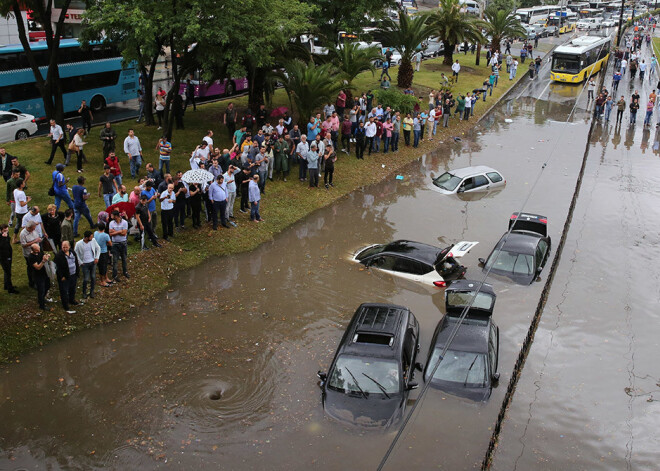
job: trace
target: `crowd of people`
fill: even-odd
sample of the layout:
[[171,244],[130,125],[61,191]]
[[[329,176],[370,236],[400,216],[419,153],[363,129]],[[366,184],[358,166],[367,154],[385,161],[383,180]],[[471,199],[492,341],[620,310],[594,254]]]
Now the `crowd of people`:
[[[260,207],[268,182],[278,178],[286,182],[297,165],[298,180],[310,189],[331,189],[336,183],[335,169],[341,162],[338,151],[362,159],[373,153],[398,152],[401,133],[404,146],[417,147],[422,140],[433,140],[439,126],[448,127],[451,119],[469,120],[480,98],[484,101],[498,84],[499,72],[505,63],[512,81],[518,62],[495,53],[488,56],[490,74],[481,88],[454,95],[451,88],[459,82],[460,62],[455,62],[451,79],[440,73],[440,87],[428,94],[428,108],[420,96],[411,112],[404,113],[377,102],[371,90],[352,97],[343,90],[329,103],[299,126],[288,112],[274,118],[262,104],[255,114],[249,109],[240,116],[234,104],[229,103],[221,118],[231,140],[231,147],[222,149],[214,145],[214,131],[209,129],[192,152],[186,165],[171,171],[173,145],[165,135],[155,145],[159,162],[147,162],[143,170],[144,155],[142,144],[134,129],[129,129],[121,144],[117,147],[118,134],[110,122],[98,131],[103,151],[103,170],[89,185],[84,165],[88,161],[84,150],[91,136],[92,111],[82,102],[79,112],[83,119],[80,129],[68,122],[65,130],[54,120],[50,121],[50,156],[44,163],[52,166],[57,154],[61,152],[61,161],[54,167],[46,212],[42,213],[29,194],[30,173],[18,159],[0,148],[3,176],[7,184],[6,200],[12,211],[8,223],[0,227],[0,249],[7,293],[18,293],[11,280],[12,244],[20,244],[25,261],[29,287],[36,289],[39,306],[46,310],[52,281],[57,281],[62,305],[67,312],[74,313],[76,304],[96,296],[97,276],[100,286],[106,287],[130,278],[127,268],[127,248],[133,238],[144,251],[170,240],[188,227],[198,228],[207,222],[213,229],[237,227],[234,207],[255,223],[263,222]],[[104,209],[94,216],[87,203],[94,195],[103,200]],[[163,105],[165,91],[156,92],[155,110],[159,128],[164,124],[158,105]],[[75,155],[77,175],[74,183],[64,173]],[[184,109],[190,103],[195,110],[194,89],[186,85]],[[127,163],[133,186],[129,187],[120,161]],[[76,298],[77,278],[82,278],[82,300]],[[89,228],[78,233],[81,218],[88,222]],[[157,236],[158,219],[162,228]],[[413,95],[412,88],[403,93]]]

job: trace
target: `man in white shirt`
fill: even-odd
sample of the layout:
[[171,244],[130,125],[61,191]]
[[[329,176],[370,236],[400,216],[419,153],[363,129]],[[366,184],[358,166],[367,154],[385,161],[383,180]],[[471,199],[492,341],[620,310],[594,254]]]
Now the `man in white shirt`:
[[47,240],[48,236],[45,230],[39,210],[39,206],[32,206],[29,211],[24,215],[22,222],[22,227],[26,228],[29,223],[35,223],[35,229],[40,237]]
[[204,168],[208,168],[208,160],[210,149],[205,140],[199,145],[197,146],[191,157],[190,161],[192,169],[196,169],[200,168],[200,165],[203,164]]
[[214,144],[212,137],[213,137],[213,131],[208,129],[207,134],[202,140],[206,142],[209,149],[212,149]]
[[371,117],[365,127],[365,134],[367,141],[368,155],[371,155],[373,144],[374,138],[376,134],[377,130],[377,126],[373,117]]
[[429,131],[429,135],[428,140],[433,140],[433,136],[435,135],[436,131],[436,126],[437,122],[436,115],[436,108],[432,108],[429,113],[429,115],[427,119],[427,127]]
[[458,59],[452,64],[451,68],[453,73],[453,77],[455,77],[455,82],[457,83],[458,81],[458,77],[461,67],[459,62]]
[[299,165],[299,181],[307,181],[307,153],[310,151],[309,144],[307,141],[307,137],[304,133],[301,137],[301,140],[296,147],[295,153],[298,159]]
[[58,147],[62,152],[65,160],[67,153],[65,146],[65,138],[64,133],[60,125],[58,125],[54,119],[50,119],[50,129],[49,136],[51,139],[51,152],[49,160],[45,162],[47,165],[51,165],[52,162],[57,149]]
[[142,150],[140,142],[137,136],[135,136],[133,129],[128,129],[128,135],[124,141],[124,151],[129,158],[130,170],[132,178],[136,178],[142,163]]
[[[85,231],[83,239],[77,242],[74,249],[83,273],[83,283],[82,285],[83,299],[94,298],[94,292],[96,277],[96,269],[100,256],[100,247],[93,236],[93,231]],[[87,289],[88,282],[91,286],[88,294]]]

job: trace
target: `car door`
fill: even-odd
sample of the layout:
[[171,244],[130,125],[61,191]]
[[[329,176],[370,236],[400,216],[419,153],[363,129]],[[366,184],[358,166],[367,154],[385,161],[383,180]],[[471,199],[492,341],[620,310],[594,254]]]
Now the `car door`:
[[489,380],[497,371],[498,367],[499,345],[499,329],[495,324],[491,322],[490,326],[489,339],[488,350],[489,360],[488,362],[490,370],[489,375]]
[[9,114],[0,114],[0,142],[8,142],[13,141],[15,136],[13,130],[14,126],[13,122],[16,121],[16,116]]
[[474,247],[480,242],[477,241],[462,241],[453,245],[447,255],[447,257],[459,258],[465,255]]
[[536,259],[535,261],[537,273],[540,272],[546,260],[549,246],[545,239],[539,239],[536,249],[535,257]]

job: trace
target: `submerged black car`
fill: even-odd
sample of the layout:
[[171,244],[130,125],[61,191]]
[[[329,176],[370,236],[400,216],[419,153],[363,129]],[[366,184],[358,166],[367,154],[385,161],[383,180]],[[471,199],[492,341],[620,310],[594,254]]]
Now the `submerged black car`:
[[509,228],[513,227],[510,233],[505,233],[486,260],[479,259],[484,271],[490,269],[490,273],[502,275],[520,284],[531,284],[541,272],[548,258],[551,247],[551,239],[547,234],[547,217],[539,215],[526,213],[513,213],[509,221]]
[[[486,401],[490,396],[492,388],[498,381],[499,328],[492,322],[492,313],[496,297],[491,285],[483,284],[463,320],[459,326],[459,318],[470,302],[479,285],[478,281],[458,280],[445,290],[445,300],[447,313],[439,323],[434,334],[424,375],[425,381],[430,382],[432,386],[454,395],[476,401]],[[439,364],[437,364],[455,329],[455,334]]]
[[412,382],[416,356],[419,349],[419,325],[414,315],[405,307],[387,304],[366,303],[359,306],[343,336],[329,370],[327,374],[319,372],[325,413],[336,420],[366,427],[386,427],[395,423],[402,417],[409,391],[417,387],[416,383]]

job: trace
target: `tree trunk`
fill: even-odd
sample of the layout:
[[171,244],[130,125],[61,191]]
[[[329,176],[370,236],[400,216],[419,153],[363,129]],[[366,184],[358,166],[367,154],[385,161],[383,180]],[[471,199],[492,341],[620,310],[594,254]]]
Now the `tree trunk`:
[[260,109],[260,105],[264,104],[264,93],[265,85],[266,69],[262,68],[248,68],[248,76],[247,74],[249,91],[248,102],[248,106],[252,111]]
[[403,57],[399,66],[397,77],[397,86],[404,89],[409,88],[412,84],[414,72],[410,58],[406,57]]
[[451,66],[453,62],[453,52],[456,46],[455,44],[447,44],[445,45],[444,54],[443,52],[444,57],[443,64]]
[[478,66],[480,65],[480,59],[481,47],[481,43],[477,43],[476,50],[476,54],[475,65]]
[[153,92],[153,80],[159,56],[157,53],[151,60],[149,64],[149,69],[147,70],[145,65],[143,65],[146,60],[141,61],[140,70],[142,76],[146,78],[144,85],[144,92],[143,96],[145,121],[146,125],[154,125],[155,123],[153,112],[153,105],[154,101]]

